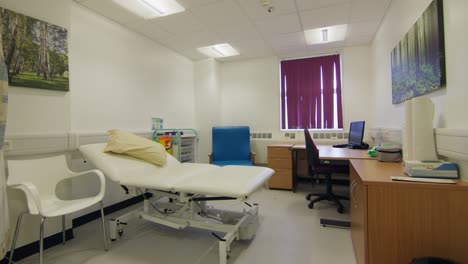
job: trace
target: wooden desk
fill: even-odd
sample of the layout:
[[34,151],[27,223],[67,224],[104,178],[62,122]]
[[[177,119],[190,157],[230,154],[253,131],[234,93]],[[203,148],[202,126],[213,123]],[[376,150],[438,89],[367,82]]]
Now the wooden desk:
[[468,220],[468,183],[459,180],[456,185],[448,184],[416,183],[408,182],[396,182],[391,180],[389,176],[403,176],[403,169],[401,163],[389,163],[367,160],[350,160],[350,211],[352,239],[358,264],[383,264],[410,263],[413,258],[429,256],[434,256],[451,259],[459,263],[468,263],[468,230],[467,226]]
[[[367,150],[357,149],[339,148],[335,148],[330,145],[316,145],[319,150],[319,155],[321,162],[326,163],[331,163],[347,165],[350,159],[371,159],[375,160],[375,158],[371,157],[367,154]],[[297,144],[292,147],[291,151],[292,161],[292,175],[293,191],[295,191],[297,186],[298,172],[298,152],[303,151],[305,152],[306,147],[305,144]]]

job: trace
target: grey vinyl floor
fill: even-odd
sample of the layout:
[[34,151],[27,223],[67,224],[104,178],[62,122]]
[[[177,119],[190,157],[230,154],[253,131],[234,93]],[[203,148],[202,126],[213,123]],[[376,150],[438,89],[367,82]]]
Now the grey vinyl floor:
[[[350,211],[346,209],[344,214],[338,214],[335,207],[329,202],[324,202],[316,205],[314,209],[307,209],[306,194],[311,191],[311,184],[301,184],[297,192],[278,190],[262,190],[254,194],[248,201],[259,204],[260,216],[260,227],[252,241],[234,241],[232,245],[228,264],[282,264],[286,263],[309,264],[356,264],[349,229],[322,227],[319,223],[320,217],[348,220]],[[59,245],[46,250],[44,256],[45,264],[124,264],[128,263],[141,264],[177,264],[181,263],[196,264],[218,264],[218,241],[209,231],[190,228],[183,230],[177,230],[142,220],[135,219],[126,226],[122,238],[115,242],[109,242],[110,251],[104,251],[100,222],[96,220],[74,229],[75,238],[69,241],[64,245]],[[242,206],[237,200],[212,203],[215,207],[228,208],[236,208]],[[37,254],[15,263],[22,264],[32,264],[39,263]],[[106,220],[117,216],[140,205],[134,206],[106,216]],[[319,191],[323,186],[315,185],[314,191]],[[345,194],[347,188],[343,186],[342,190]],[[348,202],[343,202],[348,206]]]

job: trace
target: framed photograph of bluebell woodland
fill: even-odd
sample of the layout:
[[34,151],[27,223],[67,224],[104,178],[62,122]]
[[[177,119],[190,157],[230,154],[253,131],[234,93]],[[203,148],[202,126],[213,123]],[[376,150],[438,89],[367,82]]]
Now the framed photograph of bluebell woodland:
[[47,89],[61,91],[69,91],[68,52],[68,34],[67,29],[27,16],[12,11],[4,8],[0,8],[1,33],[3,45],[4,59],[7,69],[9,86],[27,87],[32,88]]
[[433,0],[426,10],[409,31],[393,50],[391,54],[392,88],[392,100],[393,104],[397,104],[409,99],[425,94],[443,87],[446,85],[445,61],[444,34],[443,13],[442,0]]

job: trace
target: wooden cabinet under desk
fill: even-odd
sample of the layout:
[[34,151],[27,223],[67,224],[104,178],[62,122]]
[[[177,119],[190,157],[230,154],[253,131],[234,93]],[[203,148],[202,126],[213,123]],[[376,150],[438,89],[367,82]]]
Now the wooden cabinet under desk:
[[276,171],[269,181],[269,187],[277,189],[292,189],[292,165],[291,152],[292,144],[277,144],[273,145],[268,145],[268,167]]
[[468,263],[468,205],[468,183],[459,180],[456,184],[436,184],[428,183],[396,182],[391,180],[390,176],[402,176],[402,165],[398,163],[387,163],[369,160],[351,160],[350,177],[350,211],[352,240],[358,264],[382,264],[411,263],[412,259],[430,256],[450,259],[458,263]]

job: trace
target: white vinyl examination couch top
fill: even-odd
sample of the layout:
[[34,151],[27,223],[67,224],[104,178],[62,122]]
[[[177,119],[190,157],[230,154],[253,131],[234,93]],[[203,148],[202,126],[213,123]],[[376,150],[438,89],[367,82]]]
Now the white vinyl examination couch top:
[[[123,234],[123,227],[130,219],[135,217],[147,220],[177,229],[192,227],[211,230],[213,235],[219,239],[219,252],[220,264],[227,264],[227,257],[231,242],[235,239],[252,239],[258,227],[258,208],[256,204],[244,203],[250,209],[240,212],[221,210],[207,206],[207,201],[226,200],[246,200],[250,195],[263,186],[266,186],[267,182],[274,172],[271,168],[251,166],[228,166],[220,167],[212,164],[190,163],[181,163],[168,153],[165,166],[159,166],[125,155],[104,153],[105,143],[79,146],[79,149],[84,159],[90,162],[112,181],[121,185],[128,192],[129,188],[133,195],[145,195],[143,207],[111,220],[110,225],[110,237],[113,241]],[[213,232],[219,232],[225,235],[221,236]]]

